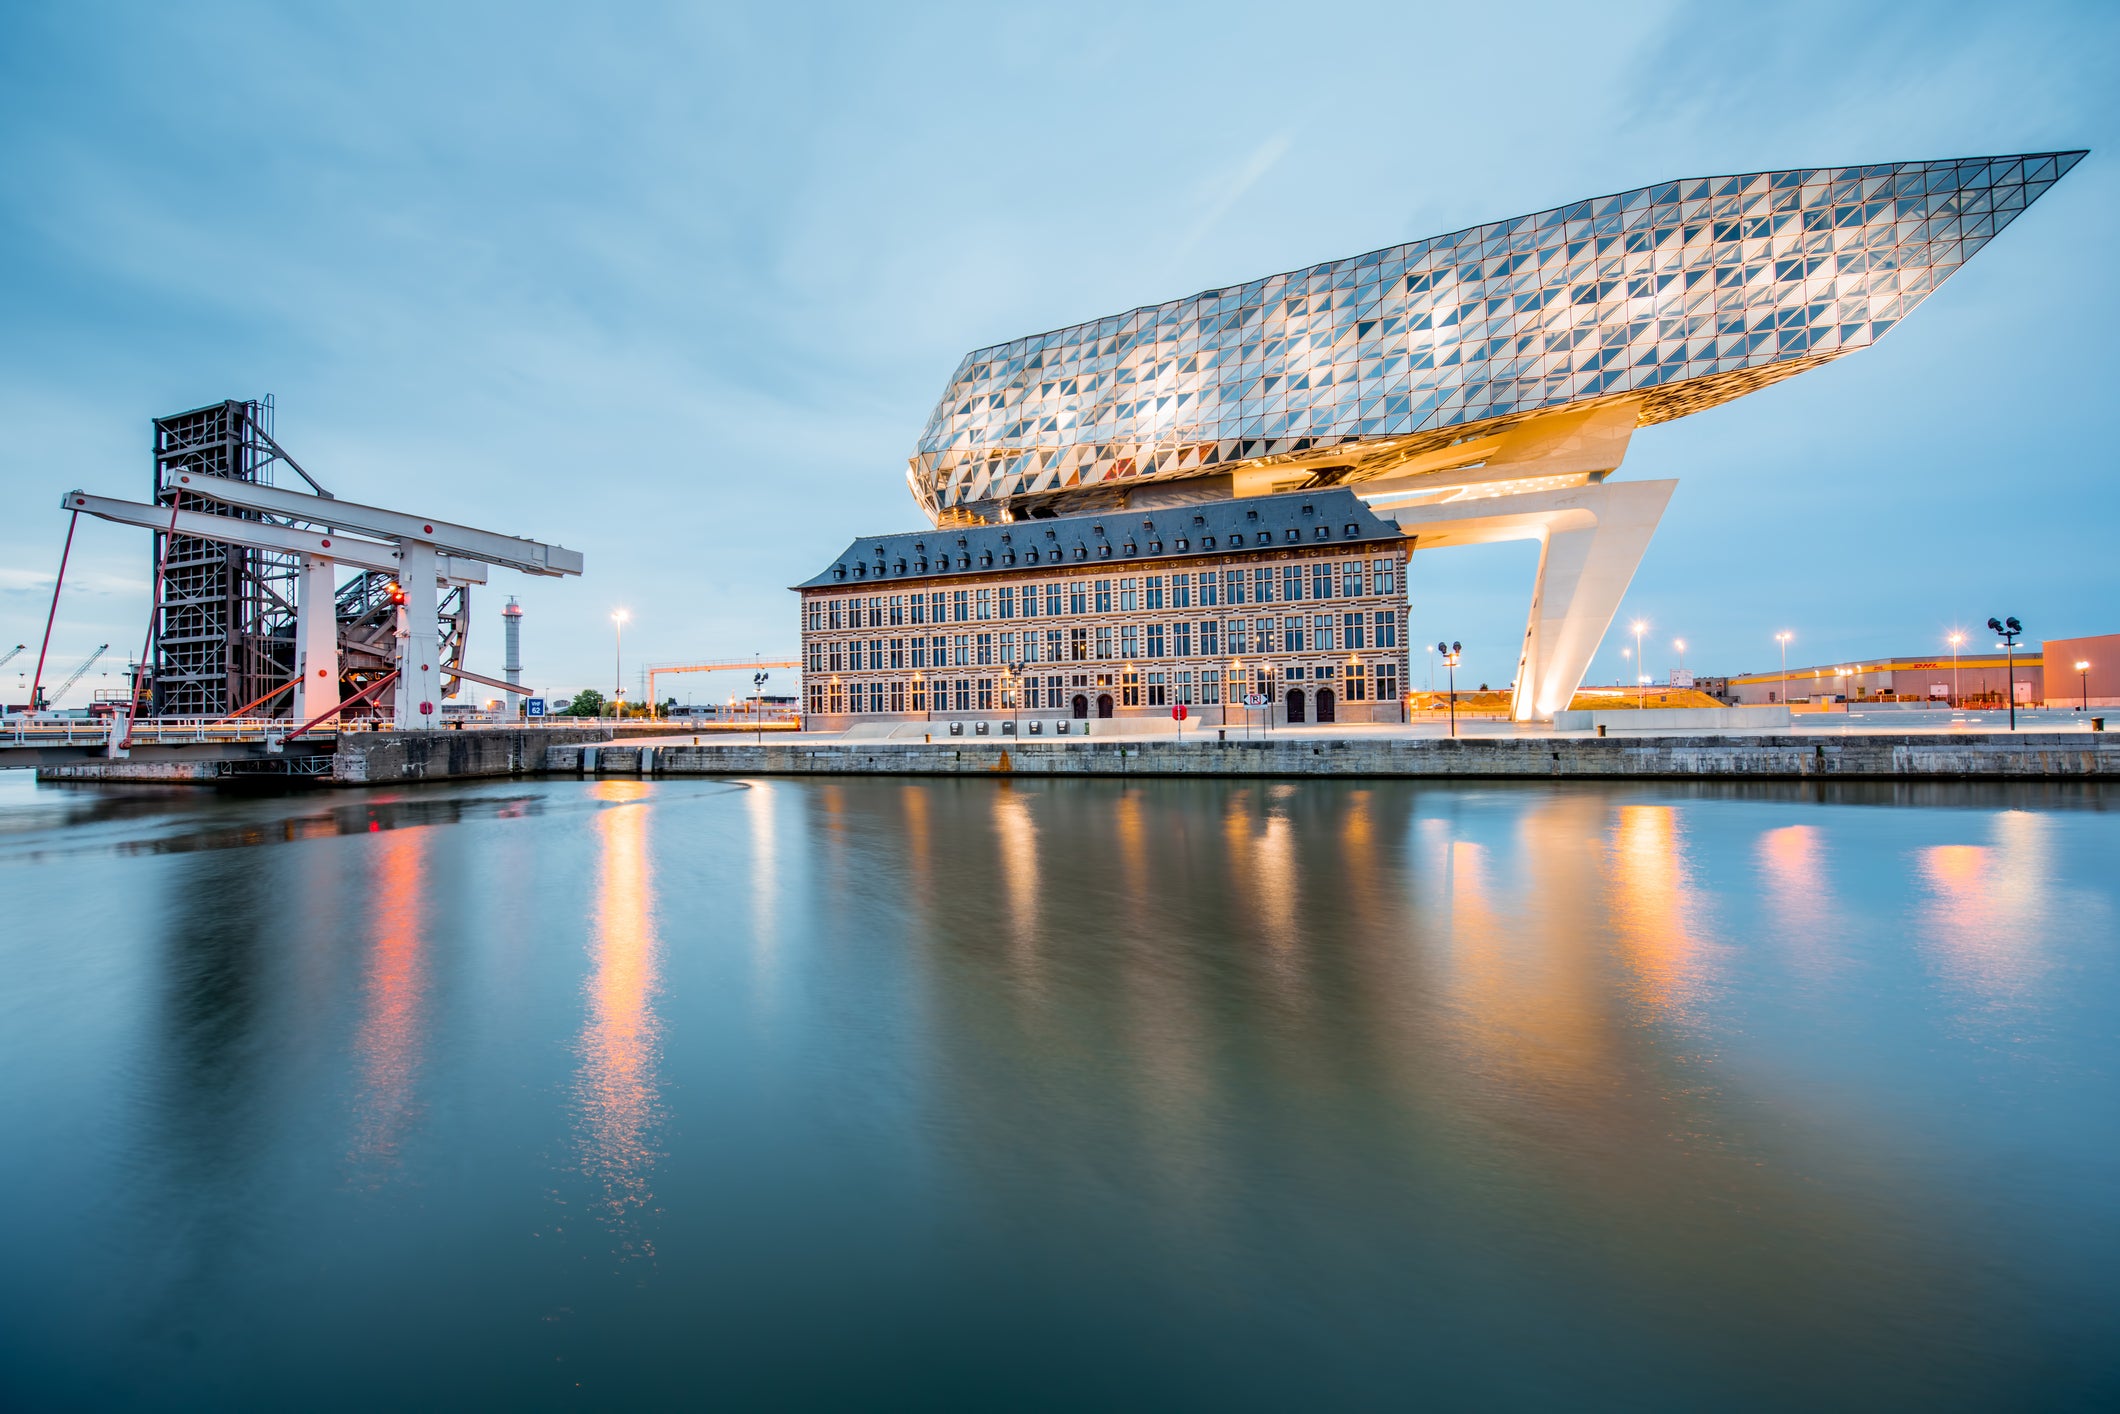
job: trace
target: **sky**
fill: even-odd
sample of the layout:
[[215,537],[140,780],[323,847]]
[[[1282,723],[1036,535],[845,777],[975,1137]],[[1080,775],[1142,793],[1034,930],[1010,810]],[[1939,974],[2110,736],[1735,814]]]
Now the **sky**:
[[[0,549],[0,648],[30,644],[0,675],[0,697],[24,700],[63,538],[66,489],[145,499],[153,416],[272,394],[278,439],[335,494],[565,544],[587,557],[580,580],[498,572],[476,595],[467,667],[497,676],[505,595],[523,603],[525,682],[555,696],[614,681],[613,609],[628,609],[622,672],[634,692],[643,662],[794,654],[797,583],[833,561],[854,537],[918,526],[904,465],[958,358],[972,348],[1233,282],[1665,179],[1742,171],[2089,147],[2092,155],[1875,347],[1717,409],[1637,433],[1620,476],[1681,483],[1619,616],[1647,620],[1646,666],[1709,673],[1770,669],[1784,628],[1794,664],[1936,652],[1948,630],[2014,613],[2034,639],[2120,631],[2120,499],[2109,420],[2116,374],[2120,5],[1549,5],[1475,6],[764,6],[24,4],[0,7]],[[1517,544],[1414,555],[1410,640],[1464,642],[1461,685],[1512,676],[1537,548]],[[86,520],[59,604],[47,678],[109,641],[113,674],[139,651],[149,608],[149,535]],[[739,681],[679,678],[678,695],[718,700]],[[1616,631],[1590,679],[1626,680]]]

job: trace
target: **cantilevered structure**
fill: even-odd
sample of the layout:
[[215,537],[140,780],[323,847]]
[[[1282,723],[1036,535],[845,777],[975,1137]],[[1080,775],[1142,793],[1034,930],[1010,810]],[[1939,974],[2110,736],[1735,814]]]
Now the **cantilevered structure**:
[[1227,498],[1348,488],[1424,547],[1528,537],[1544,546],[1517,677],[1515,715],[1528,719],[1566,706],[1611,619],[1676,482],[1607,483],[1636,429],[1714,406],[1876,342],[2086,154],[2073,152],[1785,171],[1670,181],[1298,270],[976,350],[959,363],[909,462],[911,491],[938,528],[1171,508]]

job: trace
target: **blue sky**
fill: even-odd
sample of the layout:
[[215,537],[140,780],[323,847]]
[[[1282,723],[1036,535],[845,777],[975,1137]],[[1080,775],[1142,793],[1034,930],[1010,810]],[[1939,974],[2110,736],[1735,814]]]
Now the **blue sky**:
[[[2093,155],[1876,347],[1723,408],[1638,434],[1622,475],[1682,481],[1622,614],[1649,619],[1653,670],[1679,635],[1696,672],[1767,668],[1785,626],[1804,661],[1930,651],[1949,627],[2014,612],[2040,637],[2120,630],[2111,403],[2116,374],[2120,6],[1533,6],[1235,7],[904,8],[202,5],[5,6],[0,24],[0,637],[37,644],[71,487],[142,496],[151,416],[232,397],[276,396],[280,439],[337,493],[561,542],[587,555],[582,581],[497,580],[478,602],[470,665],[497,667],[501,595],[523,600],[528,681],[549,691],[610,684],[610,609],[629,607],[628,661],[789,652],[796,638],[793,584],[861,534],[916,525],[904,462],[958,358],[971,347],[1267,273],[1661,179],[1735,171],[2090,146]],[[1415,556],[1413,641],[1464,640],[1469,680],[1509,678],[1536,551],[1512,546]],[[102,641],[136,653],[147,611],[147,535],[91,521],[82,528],[51,656],[66,665]],[[1592,677],[1622,677],[1615,636]]]

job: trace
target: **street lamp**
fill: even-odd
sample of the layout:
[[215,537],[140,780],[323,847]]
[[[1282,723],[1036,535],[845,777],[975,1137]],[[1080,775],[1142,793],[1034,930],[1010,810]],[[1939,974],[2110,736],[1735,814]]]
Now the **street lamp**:
[[623,702],[622,654],[622,641],[623,627],[630,617],[629,610],[621,608],[614,611],[610,616],[615,628],[614,659],[614,719],[621,714],[618,704]]
[[1959,651],[1966,638],[1964,632],[1955,630],[1948,635],[1948,642],[1951,648],[1953,659],[1952,704],[1954,710],[1960,706]]
[[2087,674],[2090,663],[2086,660],[2078,660],[2074,665],[2076,671],[2078,671],[2082,689],[2082,710],[2087,712],[2088,708],[2087,683]]
[[1682,678],[1686,677],[1684,661],[1685,642],[1681,639],[1674,639],[1674,647],[1678,655],[1678,676]]
[[1647,626],[1644,620],[1636,619],[1631,626],[1636,640],[1634,658],[1639,685],[1638,708],[1646,708],[1646,676],[1642,671],[1644,664],[1642,653],[1642,639]]
[[1441,657],[1448,670],[1450,726],[1450,735],[1454,738],[1456,734],[1454,670],[1458,664],[1461,653],[1461,643],[1455,642],[1444,643],[1440,641],[1436,646],[1436,651]]
[[2014,617],[2008,617],[2001,620],[1992,617],[1987,621],[1989,626],[2002,640],[2007,652],[2009,715],[2010,731],[2015,731],[2014,644],[2023,631],[2020,622]]
[[1784,631],[1776,633],[1775,638],[1780,647],[1781,657],[1781,701],[1786,708],[1789,700],[1787,688],[1788,676],[1786,659],[1787,655],[1787,647],[1793,636],[1789,631]]
[[1007,682],[1007,690],[1012,716],[1012,735],[1020,736],[1020,699],[1019,672],[1017,664],[1013,662],[1004,662],[1003,667]]
[[763,713],[762,690],[769,677],[766,671],[761,670],[754,673],[754,719],[756,727],[758,744],[762,746],[762,727]]

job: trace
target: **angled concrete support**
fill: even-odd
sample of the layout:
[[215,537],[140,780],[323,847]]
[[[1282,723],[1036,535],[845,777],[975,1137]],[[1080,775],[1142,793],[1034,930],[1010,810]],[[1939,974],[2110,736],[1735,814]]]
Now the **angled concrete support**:
[[1517,721],[1548,717],[1568,707],[1619,605],[1677,483],[1669,480],[1588,484],[1509,494],[1372,507],[1380,515],[1395,519],[1422,549],[1534,539],[1541,544],[1541,557],[1517,673],[1512,715]]
[[336,561],[319,556],[302,556],[297,605],[297,664],[299,672],[291,709],[294,723],[305,723],[338,706],[340,688],[336,610]]

